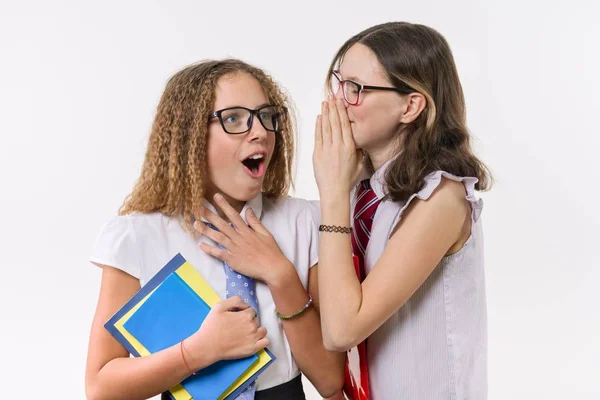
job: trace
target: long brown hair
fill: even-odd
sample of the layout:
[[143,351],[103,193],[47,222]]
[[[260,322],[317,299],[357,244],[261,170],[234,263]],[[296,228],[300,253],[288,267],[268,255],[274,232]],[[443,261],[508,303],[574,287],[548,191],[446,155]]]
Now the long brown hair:
[[132,192],[128,195],[119,211],[120,215],[136,212],[144,213],[159,212],[169,216],[182,217],[188,230],[192,231],[193,214],[201,204],[207,178],[207,145],[208,119],[214,105],[216,84],[220,77],[228,74],[244,72],[250,74],[259,81],[270,103],[287,108],[288,112],[283,122],[283,131],[276,136],[274,153],[264,179],[262,191],[268,197],[279,197],[287,194],[293,184],[292,169],[294,152],[295,118],[293,106],[290,99],[267,73],[242,61],[234,59],[204,61],[185,67],[169,79],[159,102],[150,135],[141,174]]
[[399,150],[403,152],[392,164],[385,174],[389,197],[394,201],[405,201],[410,195],[419,191],[424,185],[424,178],[430,173],[437,170],[443,170],[458,176],[472,176],[478,179],[476,190],[489,190],[492,179],[489,170],[472,152],[469,134],[466,125],[466,112],[463,91],[449,45],[443,36],[433,29],[426,26],[404,22],[390,22],[371,27],[352,37],[342,45],[333,59],[327,77],[327,87],[329,87],[332,71],[338,68],[349,48],[358,42],[367,46],[376,56],[392,85],[398,87],[407,85],[422,94],[427,99],[427,105],[416,120],[404,127],[400,133]]

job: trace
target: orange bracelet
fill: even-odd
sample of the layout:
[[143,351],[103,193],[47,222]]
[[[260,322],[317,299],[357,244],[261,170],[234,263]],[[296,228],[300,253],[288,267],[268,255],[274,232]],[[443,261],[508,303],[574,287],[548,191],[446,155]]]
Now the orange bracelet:
[[191,370],[188,365],[185,358],[184,352],[184,348],[183,343],[185,339],[180,342],[180,349],[182,358],[185,366],[188,371],[191,375],[195,375],[196,373]]

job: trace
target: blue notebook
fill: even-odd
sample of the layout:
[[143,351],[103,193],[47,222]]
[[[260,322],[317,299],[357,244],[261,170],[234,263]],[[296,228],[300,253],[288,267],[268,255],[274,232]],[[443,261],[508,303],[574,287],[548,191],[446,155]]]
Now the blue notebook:
[[[135,356],[145,356],[175,345],[198,330],[211,308],[220,298],[195,269],[178,253],[174,258],[119,310],[105,325],[109,332]],[[265,349],[249,357],[233,360],[223,360],[203,369],[167,392],[173,400],[200,400],[233,399],[251,383],[276,359],[272,353]]]

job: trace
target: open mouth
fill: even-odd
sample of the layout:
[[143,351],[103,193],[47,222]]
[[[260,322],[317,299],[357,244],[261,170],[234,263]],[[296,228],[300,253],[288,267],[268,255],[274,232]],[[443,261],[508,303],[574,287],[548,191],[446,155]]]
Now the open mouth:
[[242,162],[245,167],[247,172],[254,178],[260,178],[264,174],[265,154],[255,154],[242,161]]

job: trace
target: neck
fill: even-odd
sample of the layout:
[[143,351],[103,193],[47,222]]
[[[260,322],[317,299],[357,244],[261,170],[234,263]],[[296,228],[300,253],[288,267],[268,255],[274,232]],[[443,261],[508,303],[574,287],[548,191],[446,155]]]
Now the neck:
[[373,168],[373,172],[377,171],[380,167],[393,157],[394,153],[389,147],[385,148],[377,149],[367,150],[367,153],[371,162]]
[[[215,208],[219,216],[229,222],[230,222],[227,217],[216,203],[212,197],[218,192],[215,190],[207,189],[204,196],[207,201]],[[222,192],[219,192],[232,207],[240,214],[246,202],[234,199]]]
[[389,139],[378,143],[375,143],[374,146],[364,149],[368,155],[371,162],[373,168],[373,172],[378,170],[385,163],[396,155],[401,151],[399,142],[399,138],[398,136],[390,140]]

